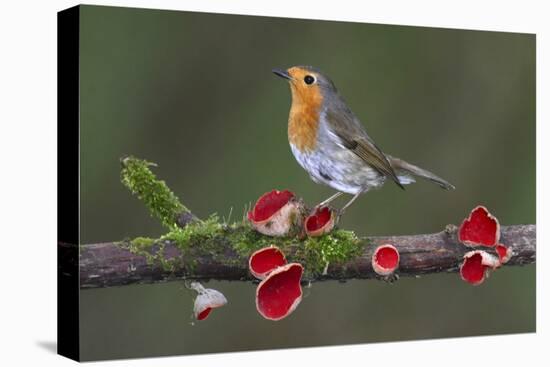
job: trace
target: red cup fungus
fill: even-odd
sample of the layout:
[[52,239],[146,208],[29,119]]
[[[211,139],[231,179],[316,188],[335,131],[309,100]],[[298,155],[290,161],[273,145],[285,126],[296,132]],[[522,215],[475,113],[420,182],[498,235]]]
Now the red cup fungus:
[[295,235],[301,233],[305,209],[303,201],[295,197],[293,193],[287,190],[282,191],[274,190],[263,194],[258,200],[251,211],[248,212],[248,219],[252,226],[260,233],[270,236],[284,236]]
[[500,264],[504,264],[508,262],[512,256],[513,255],[512,250],[512,249],[502,244],[498,244],[495,248],[496,251],[499,257],[499,260]]
[[500,265],[500,261],[494,256],[484,251],[478,250],[468,252],[463,256],[464,260],[460,268],[460,275],[463,280],[473,285],[479,285],[489,276],[489,272],[491,269],[495,269]]
[[493,247],[497,245],[500,237],[500,226],[497,218],[490,214],[488,210],[483,206],[478,206],[472,210],[469,217],[462,222],[458,232],[458,240],[468,246],[482,246]]
[[258,311],[264,318],[275,321],[283,319],[293,312],[301,301],[302,297],[301,279],[303,272],[303,268],[301,264],[297,263],[291,263],[274,269],[265,279],[261,281],[256,291],[256,306]]
[[277,246],[271,246],[260,249],[256,251],[250,256],[249,261],[249,270],[253,276],[259,279],[263,279],[272,271],[278,267],[286,264],[286,259],[284,254]]
[[335,225],[336,221],[336,216],[335,211],[328,207],[319,207],[321,208],[316,208],[314,212],[306,218],[305,223],[305,228],[306,234],[310,237],[315,237],[323,235],[328,233],[332,231]]
[[206,319],[209,315],[212,309],[220,307],[226,304],[227,300],[223,294],[217,290],[204,288],[201,284],[197,282],[192,282],[190,288],[198,292],[198,295],[195,300],[194,305],[194,314],[196,319],[200,321]]
[[392,274],[398,267],[400,258],[399,253],[394,246],[389,244],[385,244],[380,246],[376,248],[372,257],[372,266],[375,272],[380,275],[385,276]]

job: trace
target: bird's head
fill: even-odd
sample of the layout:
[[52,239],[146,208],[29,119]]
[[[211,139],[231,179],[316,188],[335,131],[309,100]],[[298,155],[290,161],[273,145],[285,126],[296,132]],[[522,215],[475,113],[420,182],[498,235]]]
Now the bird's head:
[[313,105],[317,104],[325,98],[330,98],[331,95],[338,93],[333,83],[328,77],[315,67],[309,66],[294,66],[285,70],[277,69],[272,69],[273,73],[280,77],[288,80],[291,88],[293,103]]

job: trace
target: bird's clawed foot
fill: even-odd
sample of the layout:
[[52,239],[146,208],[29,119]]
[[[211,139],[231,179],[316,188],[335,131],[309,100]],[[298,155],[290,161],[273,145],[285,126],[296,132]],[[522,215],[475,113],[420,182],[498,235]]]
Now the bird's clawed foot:
[[[337,217],[338,221],[340,219],[346,210],[363,192],[364,191],[361,191],[353,196],[341,209],[337,210],[335,210]],[[315,206],[314,210],[316,210],[326,206],[331,202],[339,197],[343,194],[342,192],[338,192],[333,195],[327,199]]]
[[341,208],[343,209],[335,209],[336,219],[336,223],[338,223],[343,215],[345,211],[345,209]]
[[362,193],[363,192],[360,192],[356,194],[338,211],[338,213],[341,217],[345,211]]

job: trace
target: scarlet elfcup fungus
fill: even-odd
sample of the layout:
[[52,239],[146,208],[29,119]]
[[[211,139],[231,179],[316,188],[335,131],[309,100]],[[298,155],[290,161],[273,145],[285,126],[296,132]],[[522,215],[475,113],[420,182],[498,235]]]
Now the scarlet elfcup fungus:
[[490,247],[497,245],[500,237],[500,226],[497,218],[490,214],[488,210],[483,206],[478,206],[472,210],[468,218],[463,221],[458,232],[458,240],[468,246],[478,246],[478,245]]
[[295,235],[301,232],[305,209],[303,201],[295,197],[293,193],[287,190],[282,191],[274,190],[262,195],[258,200],[251,211],[249,211],[247,217],[252,226],[260,233],[270,236],[284,236]]
[[375,272],[380,275],[384,276],[392,274],[397,268],[399,264],[399,253],[395,247],[389,244],[385,244],[377,247],[372,256],[372,266]]
[[199,282],[194,282],[190,284],[190,288],[198,292],[198,295],[195,300],[194,305],[194,314],[196,319],[200,321],[206,319],[209,315],[212,309],[220,307],[226,304],[227,300],[223,294],[217,290],[204,288]]
[[291,263],[286,265],[279,267],[272,271],[265,279],[261,281],[256,291],[256,306],[258,311],[264,318],[275,321],[280,320],[286,317],[295,310],[302,298],[301,278],[303,273],[303,268],[301,264],[297,263]]
[[494,256],[484,251],[478,250],[468,252],[463,256],[464,260],[460,268],[460,275],[463,280],[473,285],[480,285],[487,278],[491,269],[495,269],[500,265],[500,261]]
[[331,232],[335,225],[336,221],[336,216],[335,211],[328,207],[319,207],[321,208],[316,208],[314,212],[306,218],[305,223],[305,228],[306,234],[310,237],[316,237]]
[[502,244],[498,244],[495,248],[496,251],[499,257],[500,264],[504,264],[507,263],[512,256],[513,255],[512,250],[512,249]]
[[284,254],[278,247],[274,246],[269,246],[256,251],[250,256],[249,261],[249,270],[253,276],[259,279],[263,279],[272,271],[278,267],[286,264],[286,259]]

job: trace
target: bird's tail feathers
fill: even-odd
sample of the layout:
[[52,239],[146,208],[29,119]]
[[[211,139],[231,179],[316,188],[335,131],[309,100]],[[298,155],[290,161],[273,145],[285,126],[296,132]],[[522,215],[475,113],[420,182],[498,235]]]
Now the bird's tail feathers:
[[448,190],[455,189],[455,186],[431,172],[416,166],[398,158],[387,156],[388,159],[392,167],[396,172],[398,176],[401,183],[404,184],[415,182],[414,178],[410,176],[411,174],[428,180],[438,185],[444,189]]

